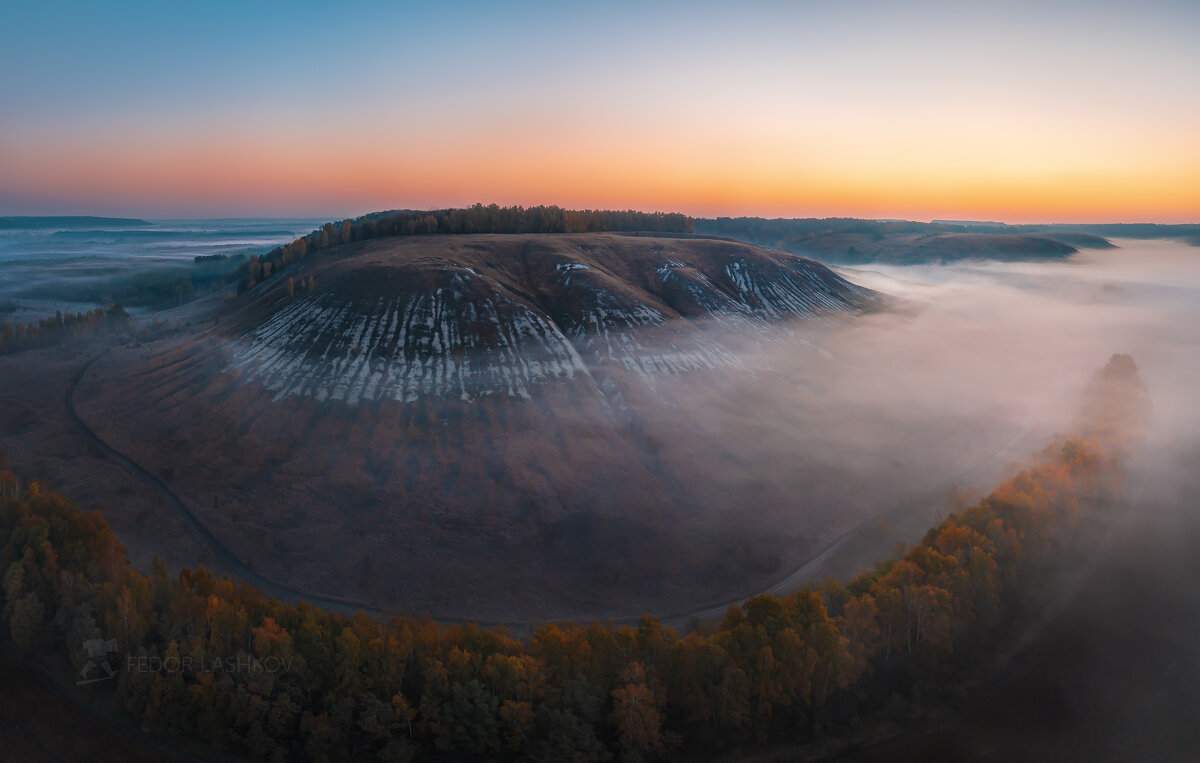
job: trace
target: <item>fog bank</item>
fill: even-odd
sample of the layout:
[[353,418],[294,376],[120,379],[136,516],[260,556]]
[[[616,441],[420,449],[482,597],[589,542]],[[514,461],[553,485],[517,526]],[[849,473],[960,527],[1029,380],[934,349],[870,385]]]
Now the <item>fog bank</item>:
[[[1200,250],[1177,243],[1120,240],[1118,250],[1085,252],[1056,263],[970,263],[947,266],[907,266],[839,271],[845,278],[896,297],[897,308],[853,320],[802,323],[742,351],[749,374],[733,371],[707,378],[702,388],[684,383],[660,392],[675,404],[663,408],[664,427],[679,439],[663,438],[664,451],[687,450],[697,430],[735,456],[732,462],[702,464],[707,474],[728,468],[730,481],[768,485],[796,498],[793,506],[769,522],[827,545],[844,538],[846,530],[881,514],[888,518],[871,531],[875,537],[852,558],[811,568],[803,577],[844,576],[892,550],[896,541],[911,542],[956,504],[983,494],[1058,434],[1069,430],[1083,386],[1114,352],[1133,355],[1154,403],[1152,446],[1173,449],[1191,446],[1200,424]],[[748,524],[767,520],[748,489],[728,511]]]

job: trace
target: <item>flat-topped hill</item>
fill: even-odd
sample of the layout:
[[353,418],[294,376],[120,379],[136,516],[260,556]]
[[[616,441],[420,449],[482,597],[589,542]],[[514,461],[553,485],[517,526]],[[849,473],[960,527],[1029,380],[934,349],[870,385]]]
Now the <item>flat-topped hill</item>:
[[883,299],[808,259],[722,240],[594,234],[416,236],[367,240],[310,253],[224,303],[208,329],[151,356],[132,348],[101,359],[79,386],[79,411],[107,440],[168,482],[221,542],[256,571],[288,587],[403,611],[494,620],[610,616],[702,606],[770,582],[858,517],[840,505],[838,475],[809,461],[787,468],[750,459],[716,427],[698,424],[724,373],[755,377],[746,354],[815,318],[843,320],[879,307]]
[[388,399],[409,402],[428,394],[468,399],[495,393],[528,397],[531,385],[624,371],[649,377],[738,364],[735,356],[723,343],[731,331],[737,340],[760,333],[774,322],[875,306],[879,298],[810,260],[725,241],[638,238],[611,234],[517,236],[496,235],[382,239],[351,245],[308,262],[292,279],[291,292],[284,277],[260,286],[236,305],[224,330],[235,335],[233,366],[281,396],[306,395],[348,401]]

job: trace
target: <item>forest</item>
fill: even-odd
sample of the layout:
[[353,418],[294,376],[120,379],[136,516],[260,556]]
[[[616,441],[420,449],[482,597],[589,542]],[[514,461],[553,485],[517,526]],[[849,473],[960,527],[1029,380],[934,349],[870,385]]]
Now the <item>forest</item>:
[[30,296],[49,299],[106,304],[117,302],[133,307],[160,309],[181,305],[207,293],[228,288],[235,270],[249,259],[245,254],[228,255],[219,254],[197,256],[189,263],[140,265],[130,271],[93,279],[46,283],[30,292]]
[[36,322],[0,321],[0,355],[36,348],[49,346],[102,332],[128,328],[131,319],[121,304],[117,303],[107,308],[98,308],[78,313],[56,311],[55,316],[40,319]]
[[1125,392],[1090,396],[1075,432],[1050,444],[1035,461],[974,505],[952,514],[906,552],[843,584],[830,581],[779,597],[761,594],[730,610],[719,622],[700,622],[682,634],[647,616],[632,626],[561,623],[543,625],[522,638],[507,629],[437,624],[428,618],[345,616],[303,604],[289,605],[199,567],[170,575],[160,559],[146,575],[132,568],[127,553],[98,512],[84,514],[49,487],[0,471],[0,568],[3,572],[3,632],[28,655],[67,654],[77,672],[88,664],[87,641],[116,639],[117,677],[96,685],[149,733],[164,737],[186,737],[262,760],[404,760],[446,754],[471,758],[553,761],[691,759],[764,745],[811,741],[944,696],[1031,615],[1030,606],[1062,559],[1069,559],[1089,515],[1113,505],[1122,491],[1122,461],[1140,420],[1140,400],[1122,377],[1137,376],[1128,356],[1116,356],[1098,380]]

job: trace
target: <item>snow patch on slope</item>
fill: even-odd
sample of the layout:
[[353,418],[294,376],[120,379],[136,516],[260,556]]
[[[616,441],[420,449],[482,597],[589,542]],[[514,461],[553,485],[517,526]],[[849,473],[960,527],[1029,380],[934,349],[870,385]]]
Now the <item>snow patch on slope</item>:
[[588,373],[579,355],[553,322],[532,309],[496,293],[477,303],[461,291],[439,288],[432,294],[419,293],[392,299],[379,298],[370,303],[335,303],[328,294],[291,303],[234,343],[232,368],[240,370],[246,380],[260,382],[280,400],[292,394],[349,403],[386,399],[411,403],[423,396],[457,397],[467,401],[494,393],[529,399],[531,386],[545,381],[568,380]]
[[[330,292],[294,300],[234,342],[231,368],[275,393],[276,400],[293,395],[353,403],[386,399],[410,403],[427,396],[473,400],[493,393],[528,399],[534,386],[586,377],[600,395],[619,395],[618,379],[633,377],[653,387],[657,377],[731,367],[746,369],[738,354],[723,343],[730,340],[771,341],[768,328],[781,321],[843,310],[874,298],[873,292],[848,283],[813,262],[735,257],[697,265],[693,259],[655,250],[656,264],[645,270],[641,287],[613,277],[606,269],[573,261],[557,262],[553,305],[544,312],[488,276],[462,266],[404,276],[396,283],[400,293],[350,299]],[[639,298],[638,293],[671,311],[669,315]]]

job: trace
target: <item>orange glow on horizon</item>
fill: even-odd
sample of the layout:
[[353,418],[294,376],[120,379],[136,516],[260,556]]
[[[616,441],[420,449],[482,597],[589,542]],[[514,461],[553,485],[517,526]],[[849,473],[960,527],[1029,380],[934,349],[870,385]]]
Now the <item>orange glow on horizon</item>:
[[1200,47],[1195,44],[1200,5],[1172,0],[1133,3],[868,3],[634,4],[476,4],[470,13],[451,13],[441,4],[385,4],[354,14],[313,2],[258,9],[167,4],[125,9],[85,5],[68,14],[39,3],[13,8],[14,28],[25,30],[0,48],[0,63],[10,75],[0,82],[0,214],[105,213],[139,216],[347,216],[383,208],[456,206],[476,202],[673,210],[696,215],[828,216],[997,219],[1010,222],[1091,221],[1200,222]]
[[1106,221],[1197,222],[1200,218],[1200,148],[1185,139],[1143,148],[1136,157],[1089,166],[1087,157],[1104,148],[1098,144],[1054,158],[1053,144],[1005,145],[992,156],[972,145],[949,146],[903,134],[886,142],[865,143],[860,135],[765,135],[754,141],[730,141],[697,131],[675,140],[670,134],[544,135],[517,143],[498,138],[481,142],[453,136],[398,145],[374,131],[346,144],[357,148],[324,150],[331,143],[311,134],[276,136],[253,130],[233,138],[198,137],[185,143],[147,140],[136,144],[110,137],[48,151],[45,143],[31,140],[6,161],[10,175],[24,178],[22,190],[47,198],[72,198],[123,199],[128,209],[157,209],[164,201],[217,214],[244,208],[299,216],[315,212],[352,215],[385,208],[430,208],[486,202],[680,211],[697,216],[846,217],[925,219],[983,219],[1009,222]]

